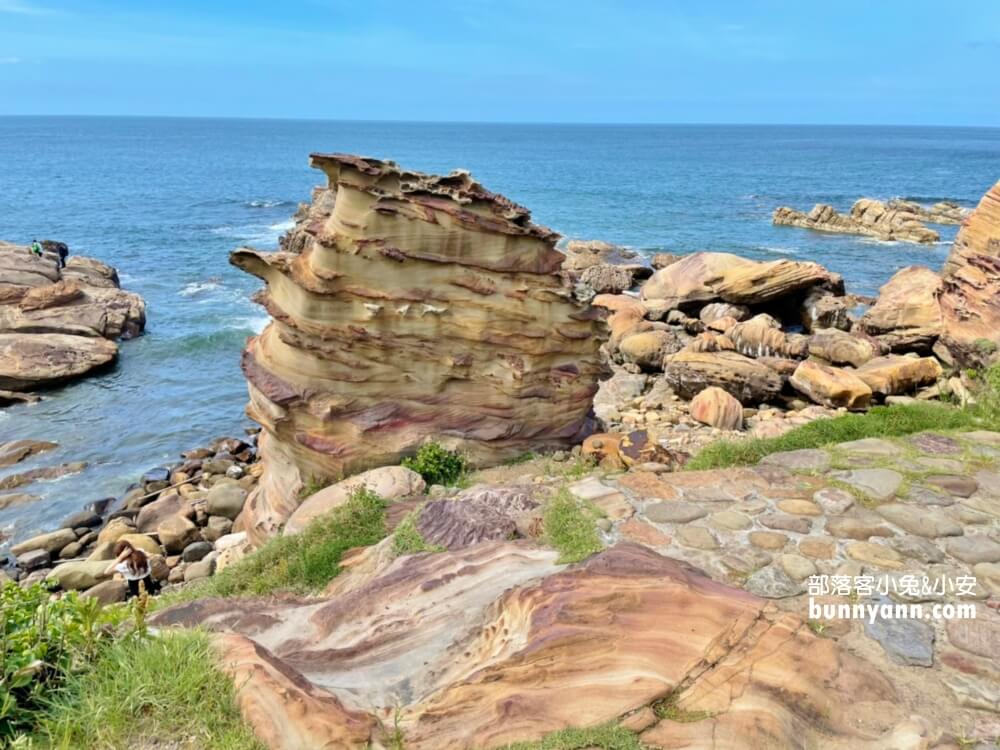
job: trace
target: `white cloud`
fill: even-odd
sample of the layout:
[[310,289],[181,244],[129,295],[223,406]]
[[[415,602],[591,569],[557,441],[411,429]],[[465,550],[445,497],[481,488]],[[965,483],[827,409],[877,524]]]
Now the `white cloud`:
[[24,15],[44,15],[53,12],[48,9],[23,0],[0,0],[0,13],[4,13]]

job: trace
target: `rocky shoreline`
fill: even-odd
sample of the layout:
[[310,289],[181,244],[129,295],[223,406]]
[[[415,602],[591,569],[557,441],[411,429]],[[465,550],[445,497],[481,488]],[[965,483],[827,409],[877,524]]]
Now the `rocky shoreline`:
[[[365,487],[382,498],[383,540],[347,551],[315,595],[199,599],[158,612],[154,625],[207,628],[246,718],[271,748],[394,746],[471,748],[534,740],[567,727],[614,724],[654,747],[804,747],[945,750],[1000,738],[1000,433],[980,429],[957,435],[931,432],[771,454],[755,467],[678,472],[697,451],[720,438],[776,437],[808,422],[879,406],[942,399],[969,405],[980,388],[967,370],[996,364],[1000,347],[1000,182],[965,219],[952,206],[865,205],[850,222],[893,237],[929,241],[913,221],[964,221],[941,274],[916,265],[897,272],[872,300],[850,295],[840,277],[814,262],[749,260],[725,253],[660,254],[646,262],[628,249],[596,241],[572,241],[560,252],[554,232],[532,223],[529,212],[459,172],[443,177],[408,171],[391,162],[340,154],[311,157],[327,177],[274,254],[241,247],[231,262],[267,282],[258,299],[272,318],[264,332],[248,341],[242,362],[256,428],[186,452],[174,463],[147,471],[121,497],[92,502],[51,531],[14,544],[15,566],[0,574],[24,585],[43,581],[111,603],[125,598],[125,584],[105,575],[115,541],[126,539],[152,556],[154,576],[178,588],[221,572],[275,536],[293,537]],[[952,581],[974,578],[963,595],[977,606],[977,619],[929,623],[917,618],[816,619],[807,607],[810,580],[818,576],[903,584],[921,574]],[[462,452],[476,471],[462,489],[433,485],[399,461],[430,441]],[[594,536],[580,555],[566,559],[554,539],[546,511],[561,501]],[[24,439],[0,445],[0,466],[12,466],[54,446]],[[933,604],[955,598],[909,588],[894,601]],[[404,528],[420,543],[408,548],[398,542]]]
[[[209,576],[242,557],[248,550],[245,533],[233,531],[233,522],[242,510],[247,494],[257,486],[261,466],[256,461],[256,429],[252,427],[244,438],[222,437],[203,447],[185,451],[177,463],[148,470],[120,496],[91,501],[64,519],[57,529],[24,540],[10,547],[14,562],[0,571],[0,580],[15,579],[23,586],[48,580],[63,590],[78,590],[105,603],[125,600],[126,588],[124,580],[113,580],[103,571],[114,557],[113,547],[122,537],[151,556],[153,576],[167,584],[183,584]],[[55,446],[48,442],[16,441],[0,445],[0,462],[6,457],[11,463]]]

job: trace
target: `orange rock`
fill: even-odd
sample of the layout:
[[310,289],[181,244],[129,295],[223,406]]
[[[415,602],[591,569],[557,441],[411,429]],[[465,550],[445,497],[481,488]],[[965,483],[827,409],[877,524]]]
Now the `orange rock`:
[[870,405],[872,390],[859,376],[848,370],[820,364],[812,360],[805,360],[798,366],[789,381],[793,387],[817,403],[832,407],[846,407],[850,409],[865,409]]
[[877,338],[889,346],[892,351],[928,350],[943,332],[944,325],[938,298],[942,283],[940,276],[928,268],[921,266],[911,266],[898,270],[880,290],[876,303],[858,321],[858,328]]
[[942,285],[939,297],[944,327],[941,342],[959,366],[983,366],[996,360],[1000,346],[1000,183],[996,183],[987,193],[960,230],[942,271]]
[[942,375],[942,369],[938,361],[932,357],[919,358],[891,355],[871,360],[857,369],[856,374],[872,391],[884,396],[912,392],[922,386],[933,384]]
[[717,387],[708,387],[697,394],[690,404],[690,413],[692,418],[702,423],[725,430],[740,430],[743,422],[743,408],[739,401],[727,392]]
[[670,544],[671,538],[650,524],[644,521],[633,518],[621,524],[619,530],[623,537],[629,540],[651,547],[660,547]]

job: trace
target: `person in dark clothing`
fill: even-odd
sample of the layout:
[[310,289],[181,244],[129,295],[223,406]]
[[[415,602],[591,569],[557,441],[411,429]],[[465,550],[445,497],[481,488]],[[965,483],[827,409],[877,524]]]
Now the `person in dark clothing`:
[[57,243],[57,249],[59,257],[60,267],[65,269],[66,265],[66,260],[68,256],[69,252],[68,246],[64,243],[59,242],[61,243]]
[[152,595],[158,593],[160,589],[159,583],[153,578],[149,559],[145,552],[133,546],[125,540],[119,540],[114,549],[117,558],[106,568],[106,573],[110,574],[117,572],[122,574],[128,585],[127,599],[137,596],[144,590],[148,594]]

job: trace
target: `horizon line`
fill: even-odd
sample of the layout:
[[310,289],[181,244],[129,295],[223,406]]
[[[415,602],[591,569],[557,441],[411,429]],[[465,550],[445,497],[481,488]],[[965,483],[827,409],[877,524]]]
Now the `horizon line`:
[[371,119],[355,118],[250,116],[236,115],[91,114],[58,114],[28,113],[6,114],[0,113],[0,118],[51,118],[136,119],[209,120],[292,122],[321,122],[367,124],[456,125],[527,126],[634,127],[818,127],[919,128],[975,129],[990,130],[1000,130],[1000,125],[978,125],[890,123],[731,122],[665,122],[567,121],[470,120]]

